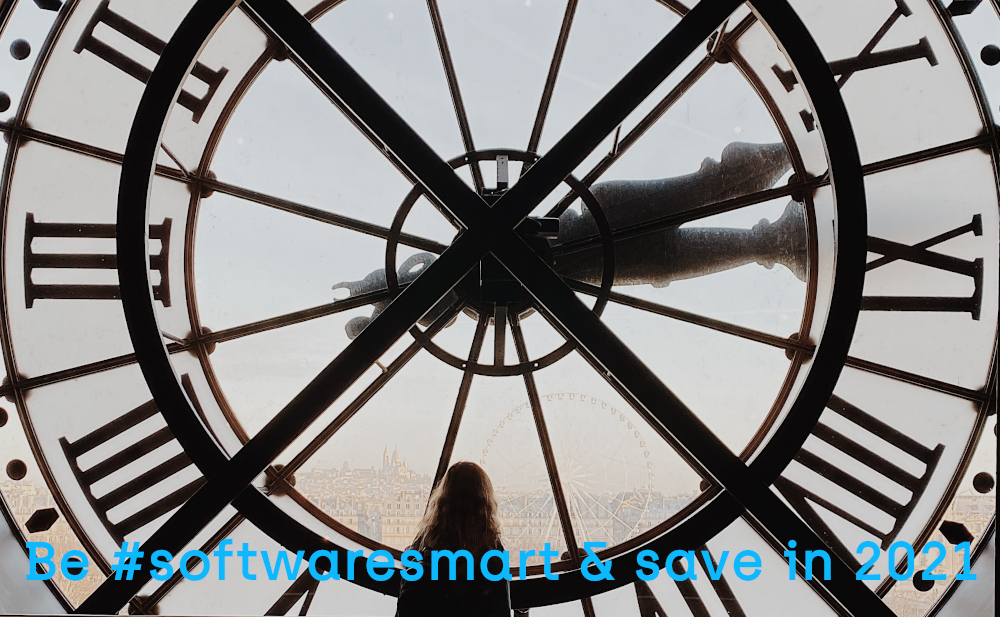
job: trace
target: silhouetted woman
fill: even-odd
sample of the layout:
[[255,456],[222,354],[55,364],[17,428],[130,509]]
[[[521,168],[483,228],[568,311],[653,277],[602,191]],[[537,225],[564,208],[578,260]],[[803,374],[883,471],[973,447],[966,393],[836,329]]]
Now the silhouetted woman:
[[[422,553],[423,576],[417,581],[402,581],[397,606],[397,617],[510,617],[509,590],[507,580],[489,581],[482,576],[479,567],[481,557],[490,550],[503,550],[496,501],[491,481],[483,469],[471,462],[460,462],[452,466],[430,496],[427,510],[417,529],[417,534],[410,548]],[[457,581],[448,580],[448,559],[441,559],[440,581],[431,580],[431,550],[469,551],[475,558],[474,567],[475,579],[466,581],[466,559],[458,559]],[[493,563],[493,572],[497,571],[497,564]]]

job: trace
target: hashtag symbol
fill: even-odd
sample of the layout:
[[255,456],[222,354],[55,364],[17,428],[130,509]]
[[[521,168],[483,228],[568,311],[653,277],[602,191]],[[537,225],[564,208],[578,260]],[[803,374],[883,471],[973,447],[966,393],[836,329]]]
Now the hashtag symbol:
[[113,555],[116,560],[112,568],[115,573],[115,580],[121,580],[121,576],[123,571],[127,573],[126,580],[132,580],[134,572],[141,569],[139,562],[139,558],[143,557],[144,553],[139,550],[139,542],[133,542],[132,551],[128,550],[128,542],[122,542],[121,551],[116,551]]

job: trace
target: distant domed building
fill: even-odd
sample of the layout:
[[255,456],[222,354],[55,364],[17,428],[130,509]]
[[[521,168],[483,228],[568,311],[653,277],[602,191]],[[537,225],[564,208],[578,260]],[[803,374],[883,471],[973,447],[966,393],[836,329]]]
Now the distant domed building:
[[395,477],[410,477],[416,475],[409,470],[398,449],[398,446],[394,446],[394,449],[390,455],[386,444],[383,454],[382,471],[383,472]]

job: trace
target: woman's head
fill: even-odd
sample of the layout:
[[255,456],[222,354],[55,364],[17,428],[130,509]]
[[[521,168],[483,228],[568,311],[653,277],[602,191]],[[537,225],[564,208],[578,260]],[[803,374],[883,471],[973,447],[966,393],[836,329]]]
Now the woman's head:
[[452,465],[431,495],[427,510],[417,529],[417,533],[412,546],[418,551],[433,550],[455,550],[464,549],[476,554],[500,548],[501,528],[497,513],[497,505],[491,481],[483,469],[472,462],[460,462]]

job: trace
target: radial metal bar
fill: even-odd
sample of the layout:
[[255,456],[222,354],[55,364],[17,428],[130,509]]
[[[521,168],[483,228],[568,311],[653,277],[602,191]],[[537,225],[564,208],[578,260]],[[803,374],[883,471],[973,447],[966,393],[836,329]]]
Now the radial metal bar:
[[[589,187],[618,160],[681,98],[687,93],[690,89],[715,63],[713,58],[706,56],[643,117],[626,135],[623,139],[617,140],[612,150],[601,159],[582,179],[582,183]],[[557,217],[565,211],[579,195],[571,191],[559,200],[545,216]]]
[[[391,231],[386,227],[297,203],[206,177],[201,180],[205,188],[224,194],[236,197],[291,214],[384,239],[390,237]],[[399,243],[439,255],[447,246],[425,238],[406,233],[399,233]]]
[[[618,293],[613,291],[608,298],[611,302],[667,317],[779,348],[797,351],[810,357],[815,351],[815,346],[788,338],[784,338],[711,318]],[[982,390],[975,390],[859,358],[849,356],[844,365],[913,385],[933,390],[967,400],[981,403],[988,400],[988,395]],[[577,281],[567,280],[567,284],[575,291],[595,296],[600,292],[598,287]]]
[[[389,237],[389,230],[384,227],[270,195],[221,181],[208,176],[203,177],[187,176],[182,171],[158,164],[156,171],[156,175],[191,184],[199,181],[205,189],[236,197],[278,210],[376,237],[385,239]],[[115,164],[121,164],[123,156],[118,153],[26,127],[10,129],[28,139]],[[437,242],[407,233],[401,233],[398,240],[402,244],[438,254],[442,252],[446,246]]]
[[689,9],[682,3],[678,0],[657,0],[660,4],[668,8],[678,15],[682,17],[688,13],[690,9]]
[[213,332],[206,332],[189,342],[188,345],[196,341],[205,344],[229,341],[279,328],[297,324],[390,299],[392,296],[388,290],[381,290],[376,292],[361,294],[315,307]]
[[[209,344],[229,341],[279,328],[312,320],[388,299],[391,295],[385,290],[368,294],[364,294],[276,317],[213,332],[204,331],[200,337],[190,337],[181,341],[168,344],[166,349],[172,354],[187,351],[197,344]],[[18,382],[17,387],[23,391],[131,365],[137,361],[134,353],[119,356],[43,375],[23,379]]]
[[[812,182],[797,182],[705,205],[678,213],[652,219],[613,230],[612,237],[615,241],[627,239],[673,227],[704,218],[732,211],[783,197],[789,197],[800,191],[811,190],[818,185],[818,181]],[[557,256],[569,254],[601,246],[601,237],[594,235],[553,247],[553,254]]]
[[[611,302],[696,325],[782,349],[788,349],[801,351],[809,355],[813,353],[815,346],[748,328],[641,299],[611,291],[609,298]],[[600,292],[600,288],[590,284],[572,280],[566,280],[569,287],[575,291],[597,297]]]
[[989,401],[989,396],[985,390],[973,390],[942,381],[884,365],[878,363],[849,356],[845,362],[846,366],[893,379],[898,381],[933,390],[971,401],[982,403]]
[[[437,0],[427,0],[427,5],[451,96],[463,143],[466,152],[475,152],[475,147],[468,118],[462,97],[455,69],[444,28],[443,22],[438,5]],[[478,193],[483,194],[484,190],[484,184],[481,167],[477,162],[471,162],[470,167],[475,188]]]
[[[422,348],[420,341],[414,341],[384,369],[382,373],[332,421],[281,469],[274,472],[275,482],[286,479],[299,469],[352,418],[397,374],[413,359]],[[445,312],[428,327],[425,335],[432,337],[447,325],[461,310],[461,306],[455,306]]]
[[543,129],[567,43],[578,4],[578,0],[568,0],[560,31],[544,87],[540,103],[529,140],[527,151],[533,153],[537,152]]
[[[378,359],[388,348],[453,288],[508,233],[600,143],[740,3],[735,0],[699,4],[618,83],[530,172],[490,209],[360,77],[286,0],[248,0],[249,5],[322,83],[333,84],[346,107],[362,115],[367,126],[466,227],[466,231],[374,320],[353,342],[227,462],[217,446],[195,454],[198,467],[208,471],[209,481],[146,541],[146,549],[177,552],[229,502],[278,517],[282,516],[251,484],[254,478]],[[163,375],[149,380],[155,399],[170,411],[191,408],[173,374],[148,296],[149,283],[145,242],[145,208],[133,207],[147,198],[149,177],[143,170],[153,168],[159,131],[201,41],[207,38],[232,5],[222,0],[200,0],[182,22],[150,78],[139,105],[120,184],[118,251],[123,302],[135,347],[146,375]],[[150,579],[148,570],[130,580],[107,580],[78,607],[77,612],[115,612]],[[189,413],[170,415],[191,443],[205,443]],[[307,531],[296,526],[293,533],[299,537]],[[273,529],[278,536],[287,536],[283,529]],[[513,206],[499,208],[506,198]]]
[[[156,614],[149,611],[173,588],[185,578],[179,568],[164,584],[157,588],[146,598],[137,597],[133,599],[132,603],[143,609],[144,614]],[[201,548],[200,551],[207,554],[218,546],[220,542],[228,537],[245,520],[242,514],[237,513],[224,524]],[[188,562],[188,571],[193,570],[201,561],[199,557],[193,556]]]
[[[462,418],[465,410],[474,377],[474,372],[468,368],[464,373],[454,408],[453,414],[450,422],[432,485],[432,489],[438,485],[449,467]],[[488,318],[484,315],[479,318],[468,358],[469,364],[477,363],[482,349],[488,324]]]
[[[603,322],[576,298],[573,291],[537,256],[521,249],[524,241],[511,233],[506,243],[499,243],[492,251],[539,302],[603,368],[603,374],[613,387],[631,394],[684,447],[678,452],[705,477],[719,483],[776,537],[783,541],[795,538],[801,547],[813,550],[826,549],[824,542],[762,482],[759,475],[751,470],[679,399],[610,330]],[[834,555],[833,578],[823,583],[853,615],[892,615],[878,597],[854,577],[854,570]]]
[[[618,160],[681,98],[717,63],[711,54],[704,57],[645,116],[620,140],[616,139],[616,143],[610,152],[597,163],[582,179],[583,184],[589,187],[595,182]],[[725,45],[741,36],[757,20],[753,14],[746,17],[731,31],[718,37],[721,42],[725,38]],[[576,193],[567,193],[546,215],[559,217],[577,197]]]
[[[534,378],[533,373],[529,371],[523,377],[539,440],[547,473],[570,558],[575,564],[580,561],[580,550],[574,533],[567,500],[559,474],[557,463]],[[511,315],[510,325],[519,362],[527,362],[529,358],[519,320],[516,315]]]
[[[17,381],[16,386],[19,390],[24,391],[44,386],[119,368],[136,363],[136,357],[133,353],[119,356],[43,375],[27,378]],[[176,343],[172,343],[167,346],[168,352],[173,353],[189,349],[188,345],[180,345]]]
[[297,65],[335,105],[342,109],[366,134],[373,143],[394,160],[410,178],[424,186],[432,200],[444,205],[445,212],[467,226],[483,217],[483,199],[472,191],[434,151],[371,87],[329,44],[299,12],[286,1],[248,0],[247,5],[259,18],[266,28],[289,48]]

